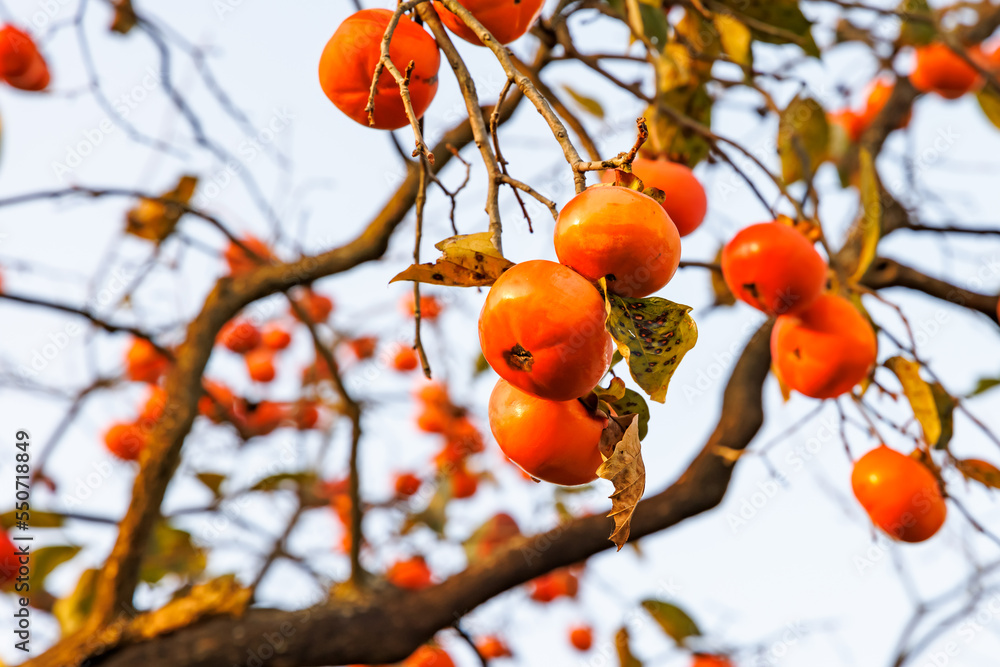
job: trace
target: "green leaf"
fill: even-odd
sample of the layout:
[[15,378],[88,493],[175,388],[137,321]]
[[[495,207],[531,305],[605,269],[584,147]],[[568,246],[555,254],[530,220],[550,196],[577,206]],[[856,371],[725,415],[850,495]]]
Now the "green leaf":
[[947,392],[940,383],[935,382],[930,385],[933,394],[941,425],[941,434],[938,439],[933,445],[937,449],[946,449],[948,446],[953,435],[954,425],[954,420],[953,415],[956,405],[955,401]]
[[205,552],[193,544],[190,533],[173,527],[164,521],[160,521],[154,526],[140,571],[140,580],[149,583],[156,583],[170,573],[186,578],[194,577],[204,571],[207,561]]
[[639,5],[639,11],[642,22],[644,34],[656,48],[661,49],[667,44],[668,25],[666,14],[661,5],[658,1],[650,3],[644,0],[640,0]]
[[[32,509],[30,512],[30,518],[28,522],[31,528],[53,528],[62,527],[65,518],[60,514],[56,513]],[[0,515],[0,524],[7,531],[16,524],[15,509]]]
[[687,638],[693,636],[700,636],[701,632],[696,623],[684,610],[674,604],[654,599],[647,599],[642,601],[641,605],[653,618],[666,634],[674,640],[679,647],[684,645]]
[[793,183],[810,175],[814,176],[820,165],[826,157],[829,143],[830,131],[826,113],[820,103],[812,98],[796,96],[781,114],[779,120],[777,145],[782,167],[782,177],[785,183]]
[[436,248],[442,251],[442,255],[435,263],[415,264],[395,276],[389,283],[404,280],[446,286],[489,286],[505,271],[514,264],[504,258],[492,243],[490,231],[475,234],[461,235],[450,237],[436,244]]
[[723,52],[734,62],[744,67],[752,67],[752,34],[749,28],[743,23],[730,15],[722,14],[716,14],[713,18],[713,22],[720,39]]
[[860,281],[876,256],[878,243],[881,237],[881,228],[882,206],[879,194],[878,177],[871,154],[866,148],[862,148],[859,155],[860,167],[861,213],[848,234],[848,244],[857,244],[858,250],[857,264],[849,279],[853,283]]
[[973,397],[983,393],[1000,385],[1000,378],[980,378],[972,392],[968,394],[968,397]]
[[995,127],[1000,128],[1000,96],[991,87],[987,86],[975,94],[980,106],[987,118]]
[[568,85],[563,85],[562,88],[573,99],[575,103],[588,113],[599,119],[605,119],[605,112],[600,102],[590,97],[583,95]]
[[[645,115],[649,132],[649,138],[643,148],[643,154],[661,157],[693,167],[707,157],[711,149],[711,144],[705,136],[695,130],[677,123],[665,113],[659,113],[655,104],[647,108]],[[704,84],[679,88],[660,94],[658,100],[660,105],[675,110],[688,119],[699,123],[706,128],[710,128],[713,101]]]
[[921,425],[925,441],[929,444],[937,443],[942,433],[942,427],[940,418],[932,389],[919,373],[920,368],[919,364],[899,356],[895,356],[887,360],[884,365],[896,374],[903,388],[904,393],[909,401],[915,417]]
[[802,48],[807,55],[819,57],[819,50],[811,34],[812,23],[805,17],[800,8],[798,0],[726,0],[723,4],[732,9],[736,19],[745,16],[755,21],[745,21],[750,27],[753,37],[759,41],[776,44],[796,44]]
[[601,278],[600,285],[605,295],[607,314],[607,327],[623,357],[627,361],[631,375],[638,385],[655,401],[664,403],[670,378],[684,356],[697,343],[697,327],[690,313],[691,308],[657,297],[637,299],[620,296],[607,292],[605,279]]
[[615,636],[615,646],[619,661],[620,667],[643,667],[643,663],[634,656],[631,650],[629,633],[626,627],[622,627],[617,632]]
[[79,546],[61,545],[56,545],[34,549],[31,554],[31,585],[43,590],[45,580],[57,567],[73,558],[83,549]]
[[904,13],[926,18],[926,20],[913,20],[903,19],[897,44],[914,46],[927,45],[936,39],[936,33],[934,21],[927,0],[902,0],[896,10]]
[[978,459],[956,460],[956,467],[966,479],[975,481],[989,488],[1000,489],[1000,469],[988,462]]

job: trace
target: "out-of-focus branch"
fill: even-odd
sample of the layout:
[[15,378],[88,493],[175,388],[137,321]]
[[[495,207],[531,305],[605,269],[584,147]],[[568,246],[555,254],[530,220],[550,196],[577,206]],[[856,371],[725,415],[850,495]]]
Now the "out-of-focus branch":
[[[252,610],[241,618],[219,617],[151,641],[125,646],[92,664],[104,667],[123,667],[140,664],[150,667],[208,667],[240,661],[270,633],[281,631],[284,641],[282,653],[261,661],[263,666],[295,665],[299,667],[353,663],[384,663],[400,661],[435,634],[492,597],[554,569],[581,561],[612,546],[607,538],[613,521],[601,515],[582,518],[510,545],[438,585],[415,592],[385,588],[363,603],[335,600],[331,604],[302,611]],[[738,459],[727,454],[744,450],[763,424],[762,387],[770,368],[769,342],[771,321],[754,334],[735,366],[724,393],[720,419],[714,432],[683,474],[669,488],[639,503],[632,520],[633,540],[660,531],[716,506],[723,498]]]
[[902,287],[918,291],[941,300],[982,313],[996,322],[998,298],[996,295],[986,295],[955,286],[947,282],[927,275],[891,259],[880,257],[875,259],[871,266],[862,279],[863,284],[872,289],[882,289],[892,287]]

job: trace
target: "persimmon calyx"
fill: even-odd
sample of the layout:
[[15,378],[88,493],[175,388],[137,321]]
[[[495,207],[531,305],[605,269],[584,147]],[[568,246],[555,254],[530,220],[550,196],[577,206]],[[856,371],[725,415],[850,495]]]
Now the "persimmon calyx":
[[526,372],[530,372],[534,359],[530,352],[519,343],[516,343],[510,350],[504,351],[503,356],[508,365],[514,369]]

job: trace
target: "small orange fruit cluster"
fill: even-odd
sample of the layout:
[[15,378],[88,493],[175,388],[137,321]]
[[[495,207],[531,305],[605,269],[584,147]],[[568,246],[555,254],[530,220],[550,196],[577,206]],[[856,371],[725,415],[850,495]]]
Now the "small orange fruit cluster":
[[422,408],[417,417],[417,427],[424,432],[440,434],[444,440],[444,444],[434,458],[439,474],[450,486],[451,497],[457,499],[469,498],[478,491],[479,475],[469,470],[468,460],[471,455],[482,452],[484,448],[483,436],[469,418],[466,410],[451,402],[446,385],[436,382],[423,383],[415,394]]

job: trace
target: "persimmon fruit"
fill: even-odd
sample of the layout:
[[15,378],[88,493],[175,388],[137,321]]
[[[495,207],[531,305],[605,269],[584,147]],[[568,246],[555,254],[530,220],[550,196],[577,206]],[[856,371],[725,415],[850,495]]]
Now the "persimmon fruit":
[[355,357],[359,360],[364,360],[369,359],[374,356],[377,346],[377,338],[373,336],[363,336],[349,341],[348,346]]
[[459,467],[450,475],[452,497],[456,499],[463,499],[471,497],[475,494],[478,488],[478,477],[463,467]]
[[442,649],[435,646],[423,645],[407,658],[401,665],[403,667],[456,667],[449,654]]
[[274,352],[266,348],[257,348],[247,352],[244,356],[245,364],[250,377],[256,382],[267,383],[272,381],[276,375],[276,370],[274,364]]
[[569,634],[569,639],[572,646],[579,651],[583,652],[587,651],[592,647],[593,635],[592,629],[588,626],[576,626],[571,628]]
[[681,249],[678,229],[660,204],[649,196],[625,187],[609,185],[590,187],[570,200],[560,212],[555,227],[555,250],[560,262],[570,267],[592,282],[606,276],[609,291],[627,297],[645,297],[659,290],[667,284],[678,268]]
[[396,475],[394,482],[394,487],[397,495],[404,497],[412,496],[418,492],[422,483],[419,477],[412,473],[401,473]]
[[152,343],[144,339],[136,338],[126,355],[126,376],[133,381],[155,384],[169,368],[169,360],[156,349]]
[[[651,159],[638,157],[631,164],[632,173],[642,181],[645,186],[658,188],[665,193],[665,200],[662,206],[681,237],[687,236],[700,226],[707,212],[707,198],[704,188],[691,169],[686,165],[663,159]],[[615,178],[615,170],[607,170],[602,177],[602,182],[613,183]]]
[[479,333],[482,352],[489,365],[504,379],[523,390],[544,398],[555,400],[569,400],[585,395],[593,389],[609,368],[615,346],[605,327],[606,312],[603,298],[594,285],[570,268],[545,260],[531,260],[514,265],[498,278],[489,292],[479,319]]
[[[420,302],[421,319],[431,321],[436,320],[443,310],[443,307],[439,300],[433,295],[421,295]],[[410,317],[414,317],[416,312],[416,301],[412,292],[408,292],[400,301],[400,308],[403,313]]]
[[[944,43],[934,43],[916,48],[915,67],[909,78],[914,87],[919,91],[927,93],[932,92],[950,100],[956,99],[968,93],[980,83],[980,76],[976,69]],[[972,49],[969,54],[973,59],[977,51]]]
[[432,582],[431,572],[423,557],[417,556],[409,559],[396,562],[387,570],[386,576],[389,582],[398,587],[410,590],[418,590],[430,586]]
[[[237,276],[251,272],[262,264],[271,261],[274,257],[268,245],[260,239],[252,235],[248,235],[239,240],[242,246],[232,242],[227,246],[224,255],[231,276]],[[248,249],[256,258],[247,253]]]
[[[307,289],[302,296],[296,299],[296,302],[302,310],[307,318],[314,324],[318,324],[326,322],[329,318],[334,308],[333,300],[324,295],[317,293],[311,289]],[[296,319],[301,319],[296,309],[293,309],[292,312]]]
[[868,321],[848,299],[825,293],[819,297],[805,310],[795,315],[782,315],[777,318],[771,336],[771,351],[773,362],[783,382],[790,388],[807,396],[820,399],[833,398],[849,391],[866,377],[876,360],[877,344],[875,332]]
[[[458,0],[491,34],[500,44],[509,44],[525,34],[537,18],[544,4],[544,0]],[[438,2],[436,5],[438,14],[442,22],[452,33],[473,44],[483,45],[475,32],[470,28],[455,14]]]
[[16,27],[11,25],[5,25],[0,30],[0,77],[14,88],[29,91],[37,91],[44,90],[50,82],[50,75],[47,64],[30,35]]
[[232,320],[223,327],[219,334],[218,339],[227,349],[238,354],[245,354],[260,345],[262,339],[260,330],[253,324],[246,320]]
[[[381,53],[381,42],[394,12],[384,9],[364,9],[353,14],[342,22],[326,45],[319,61],[319,81],[324,92],[337,108],[359,124],[370,126],[366,109],[372,81]],[[418,119],[425,113],[437,91],[440,57],[436,42],[424,29],[404,15],[400,17],[390,41],[389,57],[400,72],[404,72],[411,61],[415,64],[410,76],[409,93],[414,113]],[[372,127],[385,130],[399,129],[409,123],[397,83],[389,71],[383,70],[376,87]]]
[[19,558],[19,550],[5,531],[0,531],[0,586],[3,586],[14,579],[19,570],[20,565]]
[[853,492],[875,525],[895,539],[906,542],[922,542],[936,534],[946,519],[947,507],[937,479],[927,467],[918,461],[884,445],[880,445],[863,456],[855,463],[851,479]]
[[148,442],[148,434],[145,429],[134,423],[117,423],[112,425],[105,434],[104,439],[106,447],[113,455],[122,460],[129,461],[137,460],[141,452],[146,446]]
[[276,351],[285,349],[291,344],[291,336],[289,332],[282,327],[275,325],[269,325],[261,331],[261,343],[266,347]]
[[487,660],[491,660],[506,657],[512,657],[512,654],[508,646],[497,636],[488,636],[482,638],[476,642],[476,648],[478,653]]
[[499,446],[508,458],[533,477],[552,483],[569,486],[584,484],[597,479],[596,471],[603,461],[598,445],[607,420],[591,412],[578,400],[554,401],[537,397],[521,390],[505,380],[499,379],[490,398],[488,411],[491,430]]
[[805,308],[817,298],[825,285],[827,270],[827,264],[804,235],[787,225],[775,221],[751,225],[739,231],[724,247],[721,254],[721,268],[724,280],[734,296],[769,315],[795,313]]
[[691,667],[733,667],[732,661],[726,656],[710,654],[695,654],[692,660]]
[[419,358],[417,353],[414,349],[405,346],[401,346],[392,358],[392,364],[394,369],[400,372],[408,372],[417,368],[419,364]]

